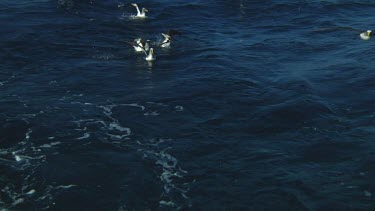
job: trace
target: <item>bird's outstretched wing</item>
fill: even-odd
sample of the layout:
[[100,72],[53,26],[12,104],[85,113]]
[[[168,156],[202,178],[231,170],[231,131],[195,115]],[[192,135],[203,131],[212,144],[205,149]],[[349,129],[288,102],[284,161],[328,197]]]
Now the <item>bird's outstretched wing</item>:
[[161,43],[158,44],[158,47],[160,47],[165,44],[170,42],[170,40],[166,40],[168,41],[165,41]]
[[144,47],[140,45],[139,44],[139,43],[128,41],[122,41],[133,46],[136,46],[141,48],[146,55],[147,57],[147,52],[145,48],[146,47]]
[[162,36],[166,39],[171,39],[171,36],[169,34],[161,33]]

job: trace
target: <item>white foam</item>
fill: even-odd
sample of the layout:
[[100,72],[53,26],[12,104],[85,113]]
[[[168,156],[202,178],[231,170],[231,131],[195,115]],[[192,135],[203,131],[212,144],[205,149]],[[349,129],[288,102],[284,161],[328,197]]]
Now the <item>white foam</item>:
[[52,85],[57,84],[57,81],[55,80],[53,80],[49,82],[49,85]]
[[179,112],[183,111],[184,110],[183,106],[175,106],[175,110]]
[[10,82],[11,79],[15,78],[15,75],[12,75],[8,80],[4,81],[0,81],[0,86],[6,85],[5,84]]
[[181,195],[183,198],[188,199],[190,198],[183,192],[182,191]]
[[153,112],[147,112],[143,114],[146,116],[157,116],[161,114],[156,111],[151,111]]
[[160,138],[162,139],[151,139],[146,142],[143,143],[138,140],[137,141],[136,140],[137,144],[147,146],[158,146],[163,143],[166,142],[171,141],[171,139],[164,139]]
[[25,135],[25,139],[27,142],[30,138],[30,134],[31,136],[32,130],[30,129],[28,129],[28,131]]
[[181,168],[180,166],[179,169],[182,173],[187,174],[189,172],[182,169]]
[[111,139],[118,140],[124,140],[128,139],[127,136],[129,135],[119,135],[107,134]]
[[44,144],[39,147],[41,148],[49,148],[54,146],[57,145],[61,144],[61,142],[59,141],[55,142],[52,142],[48,144]]
[[87,133],[84,133],[84,135],[76,139],[79,140],[86,139],[90,137],[90,133],[89,132],[85,132]]
[[123,14],[123,17],[127,17],[132,20],[142,20],[142,18],[140,18],[135,15],[133,15],[127,16]]
[[364,193],[365,196],[368,197],[372,197],[372,193],[368,192],[370,191],[365,190]]
[[15,157],[14,157],[17,162],[23,161],[22,160],[22,159],[19,155],[15,155]]
[[84,129],[74,129],[77,131],[86,131],[87,129],[87,127],[82,128]]
[[12,203],[12,206],[15,206],[24,202],[25,200],[22,198],[20,198],[16,200]]
[[165,107],[167,107],[169,106],[163,103],[150,102],[146,102],[147,104],[151,104]]
[[112,130],[117,130],[123,132],[128,132],[126,133],[130,134],[130,129],[125,127],[123,127],[117,123],[115,122],[113,122],[109,124],[109,129]]
[[142,112],[143,111],[145,110],[145,106],[142,106],[138,104],[134,103],[130,104],[119,104],[122,106],[137,107],[141,108]]
[[76,125],[77,124],[78,127],[81,127],[81,123],[87,123],[85,122],[90,123],[94,123],[99,122],[103,123],[104,126],[106,124],[102,121],[101,121],[94,119],[83,119],[79,120],[73,121]]
[[0,150],[0,155],[6,155],[10,153],[6,150]]
[[31,195],[35,193],[36,191],[33,189],[26,193],[27,195]]
[[59,189],[66,189],[74,187],[78,186],[77,185],[71,184],[69,185],[61,185],[54,188]]
[[[164,200],[160,201],[160,204],[166,206],[176,206],[177,200],[185,200],[189,197],[185,194],[189,191],[188,187],[189,183],[187,183],[180,185],[175,183],[174,180],[176,178],[183,178],[187,171],[182,170],[178,165],[178,161],[175,157],[165,151],[171,148],[167,148],[161,151],[157,152],[150,150],[144,150],[143,157],[149,159],[154,159],[156,165],[162,166],[162,171],[159,177],[163,185],[163,194],[168,200]],[[159,144],[154,143],[161,143],[166,141],[170,141],[170,139],[164,139],[158,140],[152,139],[148,142],[152,142],[150,144],[146,144],[142,143],[142,145],[147,145],[152,148],[154,145],[156,149],[160,147]],[[180,199],[176,199],[174,194],[171,192],[176,192],[180,194]]]
[[[124,140],[128,136],[131,134],[131,129],[123,126],[120,124],[118,120],[113,117],[112,116],[113,112],[112,111],[113,108],[121,105],[124,106],[128,106],[139,107],[143,110],[145,108],[137,104],[123,104],[117,105],[111,104],[113,105],[105,105],[97,106],[97,107],[102,109],[105,116],[109,118],[109,122],[108,120],[92,119],[86,119],[78,120],[74,121],[80,129],[76,129],[74,130],[87,131],[88,127],[87,129],[86,125],[98,124],[102,124],[101,129],[106,131],[104,133],[110,137],[111,139],[118,140]],[[85,139],[90,137],[90,133],[86,132],[82,137],[76,138],[79,139]]]
[[112,114],[112,108],[116,107],[116,105],[109,105],[105,106],[97,106],[103,109],[104,110],[104,114],[107,116],[111,116]]
[[164,206],[175,207],[176,206],[174,202],[170,201],[166,202],[168,201],[161,200],[160,202],[159,200],[159,204]]

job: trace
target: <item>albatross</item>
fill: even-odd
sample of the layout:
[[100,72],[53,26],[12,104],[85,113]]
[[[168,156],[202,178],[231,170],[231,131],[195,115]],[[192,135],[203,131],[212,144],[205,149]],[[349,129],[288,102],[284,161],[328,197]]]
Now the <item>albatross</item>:
[[372,37],[371,36],[372,31],[370,30],[368,30],[360,34],[360,38],[363,40],[368,40]]
[[146,57],[145,60],[151,62],[149,61],[153,61],[156,60],[156,56],[154,54],[154,50],[155,49],[151,48],[149,50],[148,56],[146,52],[144,53],[146,53]]
[[170,30],[166,33],[161,33],[161,34],[164,38],[164,40],[160,43],[160,47],[165,48],[170,47],[171,41],[173,40],[173,36],[176,35],[181,35],[181,33],[175,30]]
[[148,10],[144,8],[142,8],[141,12],[137,4],[136,3],[132,3],[133,4],[131,5],[135,7],[137,11],[137,15],[135,15],[135,17],[140,18],[147,18],[146,13],[147,11],[148,13]]

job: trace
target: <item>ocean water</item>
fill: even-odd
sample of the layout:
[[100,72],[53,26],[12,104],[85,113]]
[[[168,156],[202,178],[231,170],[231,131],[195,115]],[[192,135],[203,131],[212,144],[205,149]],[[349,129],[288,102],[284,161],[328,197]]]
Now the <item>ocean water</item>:
[[[375,1],[366,0],[251,0],[190,0],[158,0],[137,2],[149,10],[147,20],[132,19],[136,9],[129,4],[133,1],[111,0],[0,0],[0,210],[279,210],[375,210],[375,40],[364,41],[359,38],[360,31],[374,28]],[[169,49],[155,48],[157,61],[148,63],[125,42],[141,37],[155,41],[161,40],[160,34],[170,29],[181,31]]]

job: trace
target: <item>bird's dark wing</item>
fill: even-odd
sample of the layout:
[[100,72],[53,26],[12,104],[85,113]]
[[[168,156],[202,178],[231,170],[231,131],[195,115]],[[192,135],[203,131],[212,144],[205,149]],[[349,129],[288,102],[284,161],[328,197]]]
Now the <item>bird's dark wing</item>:
[[172,41],[168,40],[163,42],[159,44],[158,43],[158,47],[160,47],[164,44],[171,42]]

